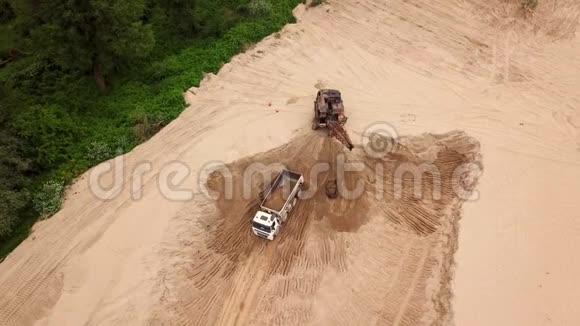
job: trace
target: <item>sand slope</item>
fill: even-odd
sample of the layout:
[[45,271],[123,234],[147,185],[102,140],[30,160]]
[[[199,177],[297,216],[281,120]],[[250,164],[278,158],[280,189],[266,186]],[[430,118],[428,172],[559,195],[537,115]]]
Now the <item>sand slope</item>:
[[[579,322],[575,304],[580,301],[580,267],[573,250],[580,245],[579,213],[580,209],[580,40],[576,35],[579,5],[573,0],[544,1],[528,19],[505,1],[452,0],[422,1],[343,0],[308,10],[301,6],[295,10],[300,23],[288,26],[278,36],[271,36],[224,67],[217,76],[208,76],[201,87],[184,94],[191,105],[181,116],[149,141],[123,157],[126,172],[147,160],[153,169],[145,174],[142,199],[134,200],[128,185],[116,199],[99,201],[88,189],[88,174],[73,186],[61,212],[36,226],[33,234],[0,265],[0,325],[126,325],[195,323],[205,320],[223,324],[271,322],[281,324],[348,324],[362,320],[377,324],[421,324],[453,321],[458,325],[573,325]],[[265,303],[258,281],[270,272],[261,257],[273,257],[285,242],[254,251],[232,276],[226,295],[193,297],[197,273],[181,286],[183,271],[201,271],[212,266],[194,264],[205,256],[193,249],[205,242],[212,226],[205,223],[210,204],[169,200],[161,194],[156,180],[168,163],[180,159],[191,168],[191,176],[180,187],[196,189],[198,170],[209,160],[230,162],[274,149],[308,133],[316,87],[330,87],[342,90],[349,119],[347,126],[355,143],[367,126],[376,121],[388,121],[403,135],[445,134],[458,128],[479,141],[485,170],[478,185],[479,199],[463,205],[453,285],[453,315],[430,300],[441,299],[453,273],[427,285],[418,281],[429,277],[397,278],[418,271],[432,243],[409,241],[392,220],[376,225],[373,218],[354,233],[336,232],[336,239],[362,239],[348,248],[334,246],[320,252],[345,253],[338,263],[301,275],[305,282],[294,282],[290,273],[274,273],[268,286],[295,289],[291,296]],[[439,250],[450,263],[454,241]],[[206,302],[221,306],[189,316]],[[210,292],[223,285],[213,280],[203,291]],[[376,246],[355,247],[380,236]],[[365,260],[370,262],[370,271],[358,269]],[[395,250],[410,255],[380,255]],[[441,272],[444,264],[439,263],[429,271]],[[343,282],[349,266],[354,275]],[[128,173],[117,178],[131,182]]]
[[[465,163],[479,164],[479,144],[459,131],[436,137],[426,136],[399,139],[401,144],[384,158],[370,158],[360,148],[347,153],[341,144],[323,134],[312,132],[296,138],[282,147],[228,164],[235,185],[243,185],[244,172],[257,161],[267,166],[280,163],[295,171],[302,171],[306,177],[304,195],[283,227],[283,231],[274,242],[265,242],[248,231],[249,222],[258,208],[259,200],[245,200],[242,186],[234,186],[233,199],[226,198],[226,174],[214,173],[208,182],[211,189],[222,195],[216,202],[199,199],[195,206],[205,208],[198,212],[191,211],[191,216],[198,216],[181,227],[183,247],[167,253],[182,263],[177,266],[170,266],[163,271],[165,296],[154,315],[155,324],[203,325],[262,324],[267,325],[326,324],[341,325],[358,324],[389,324],[446,323],[449,319],[449,282],[451,258],[457,239],[456,224],[463,201],[454,193],[450,180],[455,169]],[[312,176],[316,163],[332,162],[337,154],[345,155],[350,163],[359,162],[366,168],[345,175],[344,183],[347,189],[355,189],[358,182],[366,189],[360,197],[339,196],[336,200],[327,200],[325,187],[319,187],[333,174],[329,171]],[[394,187],[397,167],[410,162],[431,163],[440,171],[443,186],[440,195],[431,191],[433,178],[427,176],[423,179],[425,196],[422,201],[413,197],[414,181],[408,174],[401,178],[402,193],[399,199]],[[254,199],[264,189],[261,174],[254,174],[247,182],[253,186]],[[378,179],[376,164],[382,164],[384,170]]]

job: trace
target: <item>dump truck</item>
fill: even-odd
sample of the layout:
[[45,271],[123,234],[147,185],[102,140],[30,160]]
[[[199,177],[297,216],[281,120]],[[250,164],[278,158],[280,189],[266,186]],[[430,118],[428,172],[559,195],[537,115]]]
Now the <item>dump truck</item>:
[[296,206],[304,180],[304,176],[298,173],[283,169],[281,173],[277,176],[271,186],[267,189],[263,198],[260,204],[260,209],[255,215],[252,221],[252,229],[254,234],[269,240],[274,240],[275,236],[280,232],[282,224],[286,221],[291,210]]

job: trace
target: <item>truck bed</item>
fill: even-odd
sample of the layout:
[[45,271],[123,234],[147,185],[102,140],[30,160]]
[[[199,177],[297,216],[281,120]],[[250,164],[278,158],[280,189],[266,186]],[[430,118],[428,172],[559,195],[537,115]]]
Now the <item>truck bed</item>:
[[282,210],[289,196],[292,192],[296,186],[301,176],[298,174],[284,169],[276,179],[270,190],[269,195],[268,193],[261,206],[279,212]]

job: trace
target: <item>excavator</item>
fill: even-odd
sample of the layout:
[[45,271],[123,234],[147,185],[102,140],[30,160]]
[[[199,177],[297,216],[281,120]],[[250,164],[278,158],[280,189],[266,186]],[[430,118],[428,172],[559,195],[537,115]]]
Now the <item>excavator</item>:
[[[350,150],[355,148],[347,132],[343,127],[348,118],[344,115],[344,107],[341,94],[338,90],[330,89],[323,89],[318,92],[314,105],[314,117],[312,123],[312,130],[327,127],[329,136],[336,139]],[[326,194],[329,199],[336,199],[339,195],[337,180],[334,178],[336,173],[335,161],[335,157],[330,157],[328,162],[332,165],[331,168],[330,178],[326,181],[325,186]]]
[[354,147],[347,132],[343,127],[348,118],[344,115],[344,107],[341,94],[338,90],[330,89],[323,89],[318,92],[315,102],[314,100],[314,116],[312,124],[312,129],[315,130],[326,127],[330,136],[335,138],[350,150]]

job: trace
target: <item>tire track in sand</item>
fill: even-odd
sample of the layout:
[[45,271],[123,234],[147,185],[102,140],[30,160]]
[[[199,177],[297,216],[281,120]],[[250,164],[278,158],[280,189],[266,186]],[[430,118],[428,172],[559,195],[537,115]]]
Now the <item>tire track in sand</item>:
[[[357,231],[369,222],[369,204],[374,201],[374,170],[369,169],[347,175],[345,180],[351,190],[359,179],[366,180],[367,192],[360,198],[350,200],[340,197],[332,202],[327,199],[323,187],[319,187],[312,198],[300,200],[283,226],[282,231],[274,241],[266,241],[252,235],[250,222],[258,207],[258,200],[243,199],[242,191],[243,172],[250,163],[261,162],[267,170],[270,163],[278,162],[309,177],[309,169],[317,163],[326,161],[341,152],[341,145],[322,135],[306,134],[277,149],[232,163],[228,167],[233,176],[234,196],[229,201],[223,196],[208,206],[203,215],[206,219],[202,224],[213,225],[199,253],[195,254],[189,270],[180,284],[191,283],[191,298],[181,298],[172,308],[180,311],[180,319],[186,325],[195,319],[197,324],[237,325],[260,324],[273,324],[288,325],[313,322],[317,316],[314,304],[327,271],[348,279],[349,267],[356,255],[349,257],[348,242],[358,241]],[[456,200],[449,186],[443,186],[441,200],[420,201],[412,196],[413,180],[406,180],[402,184],[406,194],[400,201],[394,200],[392,190],[393,176],[378,181],[385,182],[385,200],[373,203],[382,208],[379,214],[383,219],[377,223],[392,223],[396,227],[402,226],[400,241],[411,241],[406,250],[389,252],[386,259],[400,262],[398,267],[393,265],[394,276],[389,278],[388,296],[383,296],[384,303],[375,308],[382,314],[376,321],[389,324],[408,324],[426,317],[429,299],[425,296],[428,275],[432,272],[433,242],[443,231],[439,230],[442,219],[450,218],[449,209]],[[449,176],[458,165],[477,158],[478,147],[463,133],[451,133],[445,135],[402,139],[398,151],[389,157],[390,169],[395,170],[397,163],[421,163],[429,161],[440,168],[444,182],[448,182]],[[225,182],[219,174],[214,174],[208,181],[211,190],[224,194]],[[268,183],[258,176],[251,179],[253,197],[257,199]],[[307,188],[321,183],[329,177],[327,173],[322,173],[307,182]],[[345,154],[352,160],[366,160],[363,151],[357,150]],[[432,189],[432,178],[425,178],[421,180],[427,189]],[[356,313],[350,310],[340,321],[350,321]],[[397,218],[389,217],[387,212],[396,212]],[[381,259],[382,253],[374,253],[377,259]],[[300,157],[305,151],[314,154]],[[375,241],[382,241],[379,236]]]

